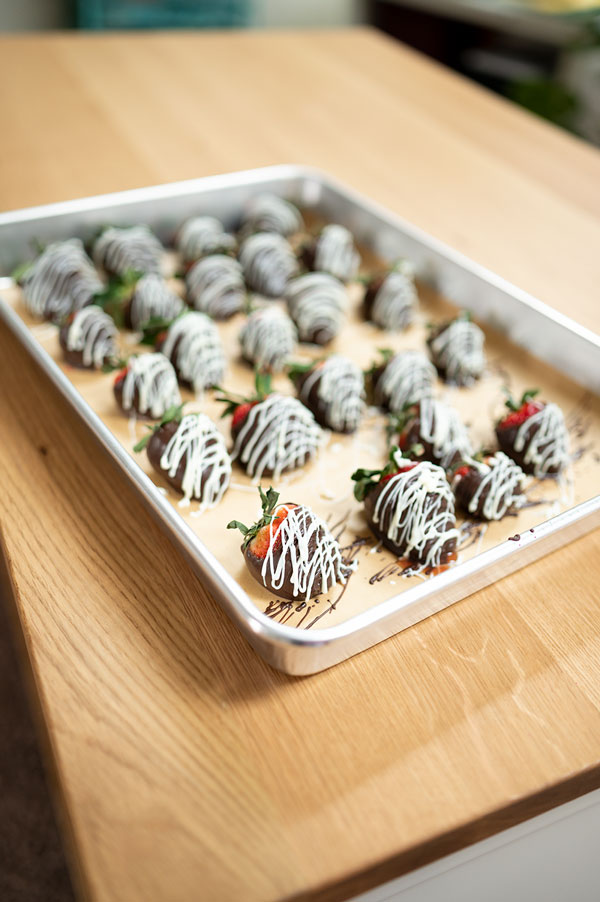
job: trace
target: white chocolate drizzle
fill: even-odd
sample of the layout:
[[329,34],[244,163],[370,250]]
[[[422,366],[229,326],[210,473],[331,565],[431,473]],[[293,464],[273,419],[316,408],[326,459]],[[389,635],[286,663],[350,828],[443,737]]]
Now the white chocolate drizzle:
[[234,250],[236,245],[236,241],[234,236],[224,231],[222,223],[214,217],[208,216],[202,216],[189,219],[182,225],[176,239],[176,247],[185,262],[198,260],[208,255],[217,254]]
[[136,390],[138,399],[136,409],[141,415],[148,415],[154,418],[162,417],[170,407],[181,403],[175,370],[169,360],[162,353],[149,353],[129,358],[128,364],[122,387],[122,405],[125,412],[133,410]]
[[[469,458],[465,460],[466,464],[477,471],[482,477],[468,505],[468,511],[472,514],[477,511],[481,498],[487,491],[482,508],[483,517],[487,520],[499,520],[506,514],[509,509],[518,509],[526,501],[522,491],[525,479],[525,475],[519,466],[509,457],[501,451],[497,451],[494,455],[489,456],[484,462]],[[467,476],[455,475],[451,486],[455,489],[459,481]]]
[[312,272],[299,276],[288,283],[285,295],[289,312],[297,327],[300,341],[311,341],[316,332],[323,331],[331,338],[338,334],[343,324],[347,303],[347,296],[343,284],[335,277],[326,273]]
[[[546,403],[538,412],[527,418],[519,428],[514,441],[514,448],[517,453],[522,453],[526,448],[523,460],[526,465],[531,468],[535,476],[540,477],[546,475],[549,471],[557,472],[565,468],[569,461],[569,437],[563,414],[559,406],[553,403]],[[538,427],[533,433],[530,427]]]
[[226,365],[225,357],[219,333],[213,321],[204,313],[191,311],[185,313],[173,322],[169,328],[161,352],[173,362],[180,378],[191,385],[196,393],[207,387],[219,384],[223,377]]
[[203,258],[193,265],[186,278],[188,300],[196,310],[203,312],[216,319],[225,319],[240,311],[244,304],[246,295],[242,267],[236,259],[220,254],[213,254]]
[[28,311],[35,316],[56,321],[89,303],[93,296],[102,289],[102,284],[79,238],[48,245],[26,273],[22,283],[23,298]]
[[425,355],[418,351],[410,350],[404,352],[400,352],[390,359],[376,383],[374,391],[374,402],[380,406],[387,406],[392,413],[400,413],[406,404],[414,403],[431,396],[436,378],[436,370]]
[[266,470],[276,481],[284,470],[296,469],[315,456],[323,440],[323,434],[310,411],[296,398],[273,394],[250,409],[242,426],[235,439],[232,460],[239,459],[249,475],[259,481]]
[[[444,546],[452,539],[457,540],[459,533],[454,521],[454,498],[443,469],[427,461],[422,461],[412,468],[393,476],[386,481],[377,498],[373,512],[373,522],[378,525],[385,524],[385,534],[392,543],[398,546],[407,557],[411,556],[428,568],[441,565]],[[402,459],[397,459],[398,464],[402,466]]]
[[287,237],[303,229],[303,221],[299,210],[292,204],[276,195],[264,193],[254,197],[248,202],[241,227],[244,232],[275,232]]
[[179,502],[180,506],[189,506],[191,498],[201,501],[199,510],[204,510],[214,507],[218,504],[229,485],[231,473],[231,462],[222,436],[207,415],[194,413],[183,417],[176,431],[169,440],[160,458],[160,466],[171,478],[175,477],[182,462],[185,458],[185,466],[182,482],[183,499]]
[[161,260],[164,250],[160,242],[147,226],[140,225],[126,228],[109,227],[95,241],[93,249],[93,257],[97,266],[103,267],[106,271],[122,277],[129,271],[143,273],[159,273],[161,268]]
[[312,388],[317,384],[317,396],[327,408],[327,425],[332,429],[339,432],[354,431],[358,426],[364,410],[364,381],[362,371],[354,362],[340,355],[332,355],[310,372],[302,384],[299,399],[307,405]]
[[398,330],[405,329],[411,322],[418,302],[418,298],[415,285],[413,267],[407,261],[403,261],[387,275],[377,292],[373,301],[371,312],[371,319],[380,327],[387,330]]
[[268,307],[254,311],[249,317],[240,333],[240,342],[243,356],[260,369],[267,369],[275,372],[281,370],[294,350],[297,340],[296,329],[291,319],[279,307]]
[[438,368],[444,371],[446,381],[459,385],[468,385],[480,377],[485,367],[485,358],[483,347],[485,338],[482,330],[474,323],[467,319],[458,319],[451,323],[438,335],[434,338],[430,345],[433,358]]
[[[277,507],[269,527],[270,537],[268,550],[262,565],[261,572],[263,583],[269,583],[276,593],[289,580],[294,598],[302,598],[307,601],[316,594],[326,593],[336,582],[345,585],[352,571],[356,569],[357,561],[348,564],[344,561],[340,547],[323,520],[316,516],[311,509],[302,505],[294,506],[282,504]],[[287,514],[278,525],[275,518],[282,509],[288,510]]]
[[329,273],[344,282],[351,280],[356,276],[360,262],[360,257],[354,245],[354,240],[351,232],[343,226],[335,224],[331,224],[324,227],[316,240],[313,270]]
[[185,305],[181,298],[173,291],[162,277],[155,273],[147,273],[138,280],[130,303],[129,314],[132,329],[139,330],[143,328],[151,318],[157,317],[162,319],[171,320],[178,316],[182,311]]
[[108,358],[116,356],[118,331],[111,317],[95,304],[83,308],[76,312],[72,321],[68,326],[66,334],[66,349],[71,352],[81,352],[84,366],[100,369]]
[[288,282],[298,271],[298,264],[292,248],[284,237],[274,232],[260,232],[247,237],[241,246],[239,257],[247,284],[252,290],[270,297],[279,297],[283,295]]
[[442,469],[448,469],[457,457],[466,458],[472,455],[473,449],[466,429],[455,410],[443,402],[433,398],[422,398],[419,404],[419,416],[420,424],[419,433],[422,440],[432,445],[434,455]]

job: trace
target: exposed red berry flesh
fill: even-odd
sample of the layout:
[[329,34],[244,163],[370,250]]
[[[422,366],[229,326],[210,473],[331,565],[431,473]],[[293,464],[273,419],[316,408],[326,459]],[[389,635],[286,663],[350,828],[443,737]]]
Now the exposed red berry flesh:
[[254,556],[264,560],[271,546],[275,551],[281,544],[281,537],[279,531],[281,525],[287,516],[290,510],[297,505],[292,504],[282,505],[276,509],[274,517],[270,524],[263,526],[249,544],[249,549]]
[[124,367],[116,376],[114,382],[115,386],[119,384],[124,380],[129,368],[128,367]]
[[393,472],[382,477],[380,481],[382,483],[389,480],[394,477],[402,473],[410,470],[417,466],[418,461],[405,461],[407,462]]
[[454,474],[455,477],[462,477],[466,476],[469,472],[471,468],[467,465],[463,465],[456,470]]
[[258,404],[257,400],[252,402],[248,402],[241,404],[236,408],[232,419],[231,428],[234,429],[242,424],[242,423],[246,418],[251,408]]
[[528,400],[516,411],[511,412],[498,423],[498,428],[505,429],[517,427],[521,425],[532,416],[542,410],[545,405],[544,402],[535,400]]

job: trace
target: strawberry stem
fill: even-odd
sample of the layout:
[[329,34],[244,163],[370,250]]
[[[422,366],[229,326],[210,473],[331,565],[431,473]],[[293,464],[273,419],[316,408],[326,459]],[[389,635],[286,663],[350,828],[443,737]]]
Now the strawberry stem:
[[166,425],[170,422],[175,421],[180,422],[183,415],[183,408],[184,404],[170,406],[158,424],[150,425],[146,427],[148,431],[146,435],[141,440],[137,442],[133,449],[135,453],[141,452],[146,446],[154,433]]

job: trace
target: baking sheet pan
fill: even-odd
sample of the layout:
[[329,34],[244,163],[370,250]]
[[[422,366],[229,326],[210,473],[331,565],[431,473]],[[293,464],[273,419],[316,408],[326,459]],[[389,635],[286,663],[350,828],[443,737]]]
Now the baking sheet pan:
[[[485,410],[485,422],[491,422],[490,402],[498,398],[508,370],[516,388],[530,384],[534,374],[548,395],[564,407],[580,450],[575,476],[537,487],[540,501],[513,522],[505,520],[474,537],[457,566],[428,580],[402,578],[392,556],[368,542],[358,547],[360,576],[351,578],[352,590],[307,607],[280,605],[247,576],[239,550],[239,537],[222,529],[229,518],[252,521],[258,503],[248,478],[236,470],[225,506],[195,519],[193,509],[183,512],[142,458],[134,462],[130,451],[143,426],[132,427],[113,408],[109,377],[69,369],[59,360],[55,327],[29,321],[7,279],[3,284],[6,302],[0,308],[3,317],[82,415],[141,490],[147,503],[184,550],[238,626],[270,664],[293,674],[319,671],[426,617],[600,524],[599,469],[590,449],[598,445],[600,414],[594,391],[598,389],[600,348],[597,337],[320,173],[288,165],[31,209],[0,216],[0,265],[6,271],[31,254],[29,241],[91,235],[101,223],[149,223],[165,241],[184,218],[198,212],[216,214],[229,226],[253,192],[269,190],[294,200],[317,217],[346,224],[371,256],[390,260],[406,255],[416,264],[421,290],[420,324],[398,337],[372,333],[356,312],[341,342],[343,350],[351,344],[356,361],[366,366],[375,346],[421,347],[425,320],[442,318],[450,308],[440,294],[473,310],[478,321],[486,323],[490,367],[487,377],[475,391],[448,390],[448,399],[478,429],[472,410]],[[294,492],[332,523],[343,522],[345,543],[369,535],[350,496],[346,468],[378,465],[385,443],[381,417],[374,416],[356,438],[333,436],[321,460],[304,471],[281,478],[282,499],[295,501]],[[239,320],[219,326],[232,363],[225,385],[232,391],[248,390],[249,372],[235,358]],[[513,350],[516,344],[555,364],[551,367]],[[339,460],[346,461],[345,486],[335,483]],[[215,418],[217,408],[208,396],[198,406]],[[354,311],[358,311],[360,288],[351,289]]]

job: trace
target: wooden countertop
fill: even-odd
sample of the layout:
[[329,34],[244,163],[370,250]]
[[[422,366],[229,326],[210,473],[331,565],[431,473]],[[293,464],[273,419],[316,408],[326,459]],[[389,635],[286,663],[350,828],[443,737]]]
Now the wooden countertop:
[[[339,900],[600,785],[600,534],[596,532],[346,663],[314,677],[294,680],[271,670],[251,651],[151,519],[138,498],[41,373],[2,329],[0,336],[0,523],[19,616],[51,751],[66,829],[83,890],[98,900]],[[0,81],[5,87],[0,163],[0,206],[5,209],[277,162],[302,162],[326,169],[593,329],[600,325],[597,300],[600,281],[600,154],[368,29],[341,32],[10,37],[0,40]]]

